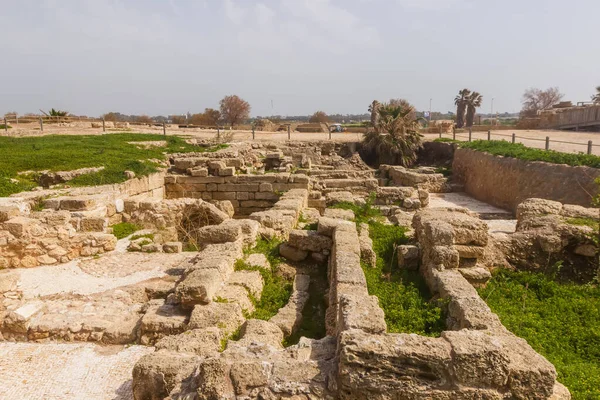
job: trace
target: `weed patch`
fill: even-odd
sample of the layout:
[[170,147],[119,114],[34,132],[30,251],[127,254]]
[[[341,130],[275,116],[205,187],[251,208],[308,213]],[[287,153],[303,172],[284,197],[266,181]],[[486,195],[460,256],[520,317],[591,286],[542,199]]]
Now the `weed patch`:
[[587,226],[594,229],[596,231],[598,230],[599,226],[599,221],[592,218],[568,218],[566,221],[568,224],[580,226]]
[[112,226],[113,231],[113,235],[117,237],[117,239],[122,239],[128,236],[141,229],[138,225],[130,223],[120,223]]
[[260,253],[265,255],[271,264],[271,270],[267,270],[262,268],[248,265],[242,260],[238,260],[235,265],[235,270],[258,271],[262,276],[264,283],[261,299],[257,300],[251,296],[251,299],[256,309],[248,318],[264,320],[268,320],[276,314],[278,310],[286,305],[291,295],[293,287],[293,282],[273,273],[282,261],[278,253],[278,249],[280,242],[276,240],[268,240],[262,239],[257,242],[257,246],[248,253]]
[[500,318],[503,324],[516,335],[525,339],[537,351],[555,365],[558,373],[558,380],[570,389],[573,399],[600,399],[600,288],[595,285],[561,284],[542,274],[504,270],[497,270],[486,288],[479,290],[480,295]]
[[389,333],[416,333],[429,336],[438,336],[443,331],[444,327],[442,308],[437,304],[431,301],[431,296],[424,280],[417,272],[398,269],[395,246],[406,243],[405,228],[391,225],[385,225],[378,222],[370,222],[370,236],[373,241],[373,248],[377,256],[376,268],[372,268],[363,263],[363,270],[366,277],[369,294],[378,296],[381,307],[384,311]]

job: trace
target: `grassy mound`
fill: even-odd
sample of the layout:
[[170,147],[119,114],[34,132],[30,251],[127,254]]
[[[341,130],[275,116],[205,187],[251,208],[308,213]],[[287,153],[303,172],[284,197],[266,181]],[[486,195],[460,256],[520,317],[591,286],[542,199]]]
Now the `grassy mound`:
[[503,324],[516,335],[525,339],[537,351],[555,365],[558,373],[558,380],[570,389],[574,399],[600,399],[600,287],[593,285],[561,284],[544,275],[527,272],[514,272],[506,270],[497,270],[486,288],[480,290],[480,294],[490,307],[500,318]]
[[27,176],[18,176],[17,172],[46,170],[55,171],[66,171],[89,167],[105,166],[104,170],[94,173],[82,175],[69,182],[70,186],[83,186],[120,183],[127,179],[123,172],[127,170],[135,172],[137,176],[145,176],[158,170],[158,161],[165,160],[165,154],[191,152],[214,151],[225,146],[222,145],[207,149],[186,143],[184,139],[172,136],[166,138],[167,145],[163,147],[154,147],[144,148],[131,143],[146,141],[164,141],[165,137],[160,135],[120,133],[122,134],[76,136],[51,136],[18,138],[0,137],[0,197],[31,189],[36,186],[34,173]]
[[595,155],[564,153],[550,150],[549,151],[527,147],[520,143],[513,143],[505,141],[496,141],[479,140],[471,142],[461,142],[460,147],[489,153],[495,155],[515,158],[530,161],[542,161],[557,164],[566,164],[572,166],[586,166],[596,168],[600,168],[600,157]]

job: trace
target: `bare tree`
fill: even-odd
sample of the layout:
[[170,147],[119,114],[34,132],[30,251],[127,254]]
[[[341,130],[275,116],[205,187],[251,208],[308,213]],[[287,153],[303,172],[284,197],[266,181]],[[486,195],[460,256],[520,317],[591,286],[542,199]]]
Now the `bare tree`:
[[558,87],[552,87],[545,90],[534,88],[527,89],[523,95],[522,101],[523,105],[521,112],[521,118],[531,118],[536,116],[539,111],[550,109],[553,105],[558,103],[565,96],[560,92]]
[[139,115],[141,116],[137,116],[135,120],[136,123],[145,124],[153,124],[153,119],[147,115]]
[[321,111],[317,111],[310,117],[309,122],[312,123],[327,123],[329,122],[329,118],[325,112]]
[[236,95],[231,95],[223,98],[220,102],[220,112],[222,117],[224,121],[231,125],[232,127],[236,124],[238,124],[249,117],[251,107],[249,103]]
[[217,110],[210,108],[206,108],[204,113],[195,114],[191,116],[190,121],[193,125],[206,126],[212,127],[216,126],[221,118],[221,114],[219,110]]

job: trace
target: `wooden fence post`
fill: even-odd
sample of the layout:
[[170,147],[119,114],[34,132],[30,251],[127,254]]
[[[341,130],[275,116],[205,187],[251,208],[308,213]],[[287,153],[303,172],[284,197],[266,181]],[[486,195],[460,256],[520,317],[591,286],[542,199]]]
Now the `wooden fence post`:
[[256,126],[252,125],[252,139],[255,140],[255,127]]
[[41,116],[39,120],[40,124],[40,129],[42,133],[43,131],[43,120]]
[[106,132],[105,119],[103,116],[102,123],[103,132]]
[[490,141],[491,139],[491,130],[488,130],[487,136],[487,140]]
[[469,139],[468,139],[470,143],[472,140],[472,129],[470,126],[469,131]]
[[592,150],[593,144],[591,140],[589,141],[588,142],[587,154],[589,155],[592,155]]
[[550,148],[550,138],[548,137],[546,137],[545,148],[545,150],[549,150]]
[[288,125],[288,140],[292,139],[291,138],[291,125]]
[[512,143],[515,144],[516,142],[516,134],[514,133],[512,133]]

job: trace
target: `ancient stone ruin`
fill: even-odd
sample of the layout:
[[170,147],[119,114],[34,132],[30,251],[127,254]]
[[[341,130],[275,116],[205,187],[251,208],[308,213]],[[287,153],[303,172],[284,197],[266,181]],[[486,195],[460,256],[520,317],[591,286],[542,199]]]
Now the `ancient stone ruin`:
[[[292,142],[284,143],[238,143],[214,153],[171,155],[169,168],[157,174],[106,187],[83,189],[47,189],[8,198],[0,207],[0,340],[5,342],[54,343],[94,342],[98,344],[139,346],[144,349],[135,360],[130,383],[124,388],[135,400],[188,399],[570,399],[569,391],[557,381],[554,366],[504,327],[475,289],[490,280],[490,270],[501,264],[532,264],[549,254],[572,259],[574,275],[589,276],[596,252],[582,227],[567,225],[564,218],[597,215],[597,210],[540,199],[528,199],[518,206],[515,232],[496,233],[498,211],[474,210],[447,203],[462,187],[431,167],[406,168],[386,165],[373,169],[362,161],[355,144]],[[409,333],[390,333],[378,297],[370,294],[363,268],[374,266],[377,258],[367,223],[356,223],[357,215],[349,209],[334,208],[341,203],[376,208],[385,224],[405,226],[410,241],[395,250],[398,266],[423,276],[431,294],[444,305],[446,329],[437,338]],[[287,302],[269,316],[255,315],[272,274],[289,286]],[[323,313],[310,316],[324,325],[324,334],[317,338],[297,337],[292,345],[289,340],[300,333],[315,295],[324,303]],[[124,222],[136,225],[136,232],[117,240],[113,227]],[[259,243],[281,242],[274,252],[261,252]],[[315,293],[315,284],[324,290]]]

